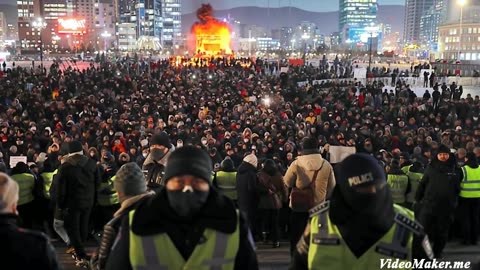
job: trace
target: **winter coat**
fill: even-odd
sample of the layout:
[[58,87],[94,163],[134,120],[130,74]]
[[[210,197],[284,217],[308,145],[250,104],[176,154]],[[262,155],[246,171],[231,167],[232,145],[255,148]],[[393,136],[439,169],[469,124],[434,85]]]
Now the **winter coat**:
[[313,153],[311,154],[307,154],[300,156],[294,161],[292,163],[288,169],[284,177],[284,183],[289,188],[295,187],[301,189],[308,187],[312,182],[313,177],[316,170],[320,169],[316,179],[314,198],[316,204],[322,202],[326,199],[327,195],[331,194],[336,183],[333,168],[329,162],[322,158],[321,154],[317,153]]
[[416,201],[421,203],[422,211],[431,211],[431,213],[439,213],[452,214],[457,204],[457,200],[460,189],[460,182],[461,180],[456,172],[455,157],[451,153],[449,160],[446,162],[439,161],[435,156],[430,165],[428,166],[418,187],[416,195]]
[[[202,236],[206,228],[212,229],[220,232],[229,233],[234,230],[237,224],[237,213],[233,204],[228,198],[222,195],[214,189],[210,189],[209,197],[197,217],[192,220],[186,221],[177,216],[169,205],[166,189],[162,189],[158,194],[145,200],[138,206],[133,218],[132,231],[136,234],[142,236],[148,236],[166,232],[181,255],[185,258],[189,257]],[[129,256],[129,234],[130,228],[128,214],[122,221],[120,232],[112,249],[110,258],[107,262],[106,269],[119,270],[132,269]],[[242,270],[245,269],[258,269],[258,264],[252,241],[249,232],[247,224],[243,216],[240,216],[239,223],[239,228],[240,232],[239,239],[239,247],[234,264],[234,269]]]
[[46,235],[42,233],[28,230],[17,227],[16,222],[17,216],[12,214],[0,214],[0,237],[2,240],[2,244],[0,247],[0,259],[2,263],[2,269],[27,269],[50,270],[57,270],[59,267],[54,249]]
[[281,208],[282,204],[287,201],[287,192],[286,188],[283,183],[283,176],[278,172],[273,176],[268,175],[265,171],[260,171],[258,174],[258,180],[257,191],[259,195],[258,209],[277,209]]
[[238,201],[238,205],[240,210],[246,213],[255,209],[257,204],[258,198],[256,188],[257,190],[257,169],[252,165],[246,162],[242,162],[237,171],[237,176],[236,181],[237,187]]
[[65,162],[60,167],[55,180],[57,185],[56,190],[57,206],[61,209],[65,209],[69,208],[76,209],[90,208],[93,207],[96,197],[96,191],[100,181],[100,176],[98,168],[95,161],[83,155],[76,154],[67,158]]
[[151,154],[147,156],[143,164],[142,169],[147,172],[146,178],[147,186],[152,190],[157,191],[164,185],[163,178],[165,167],[169,156],[173,149],[169,149],[169,151],[163,155],[160,160],[154,160]]

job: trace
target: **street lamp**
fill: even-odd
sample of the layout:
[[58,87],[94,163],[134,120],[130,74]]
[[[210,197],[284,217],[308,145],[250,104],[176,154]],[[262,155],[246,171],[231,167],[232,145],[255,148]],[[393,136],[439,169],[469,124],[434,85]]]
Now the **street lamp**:
[[371,22],[370,27],[366,27],[365,30],[369,32],[370,36],[369,45],[369,59],[368,72],[371,73],[372,54],[373,40],[374,34],[378,33],[377,32],[377,28],[373,26],[375,25],[372,23]]
[[38,32],[39,30],[40,46],[40,55],[41,67],[43,73],[43,46],[42,33],[43,29],[45,29],[47,25],[47,24],[42,18],[38,18],[32,22],[32,24],[33,28],[37,29]]
[[111,37],[111,34],[106,31],[100,35],[104,38],[104,51],[107,52],[107,39]]
[[460,25],[459,40],[458,55],[457,59],[460,60],[461,52],[462,41],[463,25],[463,7],[465,6],[466,2],[466,0],[458,0],[457,2],[460,7]]

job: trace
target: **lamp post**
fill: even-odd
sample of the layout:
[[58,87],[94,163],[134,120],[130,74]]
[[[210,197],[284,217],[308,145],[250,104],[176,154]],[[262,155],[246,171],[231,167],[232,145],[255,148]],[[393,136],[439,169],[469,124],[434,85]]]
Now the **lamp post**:
[[106,31],[100,35],[104,38],[104,50],[106,54],[107,51],[107,39],[111,37],[111,34]]
[[463,28],[463,7],[465,6],[466,2],[466,0],[458,0],[457,2],[460,7],[460,22],[459,27],[460,25],[459,40],[459,45],[458,50],[457,59],[460,60],[461,52]]
[[366,27],[366,29],[369,33],[370,34],[369,47],[369,57],[368,72],[371,73],[372,54],[373,40],[374,34],[375,34],[377,29],[375,28],[373,22],[372,24],[371,22],[370,27]]
[[32,22],[32,24],[33,28],[37,29],[38,32],[39,30],[39,37],[40,45],[39,43],[40,55],[40,59],[42,72],[43,74],[43,46],[42,33],[43,29],[45,29],[47,25],[47,24],[42,18],[38,18]]

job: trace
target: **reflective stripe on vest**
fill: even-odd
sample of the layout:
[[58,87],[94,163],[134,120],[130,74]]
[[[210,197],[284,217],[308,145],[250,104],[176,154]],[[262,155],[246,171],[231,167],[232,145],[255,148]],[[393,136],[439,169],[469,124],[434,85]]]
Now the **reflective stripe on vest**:
[[230,172],[218,171],[216,175],[216,182],[218,187],[223,194],[233,200],[237,200],[236,179],[236,172]]
[[100,206],[107,206],[114,205],[120,203],[120,202],[117,191],[114,187],[114,182],[116,178],[116,176],[112,176],[109,181],[100,183],[100,186],[98,194],[98,202]]
[[43,180],[43,194],[45,198],[50,198],[50,188],[52,184],[53,180],[53,177],[58,173],[58,169],[54,170],[56,171],[50,172],[43,172],[41,175],[41,176]]
[[406,167],[408,167],[406,172],[405,172],[408,177],[410,182],[411,188],[410,192],[407,195],[407,202],[413,203],[415,200],[415,198],[416,192],[421,181],[423,177],[423,173],[415,172],[411,172],[410,169],[412,165],[408,166]]
[[459,196],[465,198],[480,198],[480,167],[479,167],[475,169],[467,165],[462,167],[463,174],[463,178],[461,183],[460,184],[460,192]]
[[[129,254],[131,265],[134,270],[147,270],[151,269],[172,270],[190,269],[193,270],[205,270],[209,269],[216,270],[233,270],[239,246],[239,215],[237,211],[237,224],[235,232],[228,234],[223,233],[209,229],[205,230],[203,236],[206,240],[198,243],[190,257],[186,262],[171,240],[167,233],[163,233],[150,236],[141,236],[137,235],[130,229],[129,238],[130,247],[129,248]],[[135,211],[130,211],[129,216],[130,228],[132,224],[133,218]]]
[[388,174],[387,177],[387,183],[389,184],[392,196],[394,203],[401,204],[401,203],[405,203],[406,197],[406,193],[408,185],[408,177],[405,175]]
[[[336,225],[332,224],[328,216],[328,210],[312,217],[310,224],[311,234],[309,243],[308,260],[308,269],[327,269],[332,270],[355,269],[363,270],[380,269],[381,259],[391,259],[394,261],[398,259],[405,262],[412,260],[412,249],[413,233],[405,227],[396,223],[392,226],[385,236],[384,236],[365,252],[361,257],[357,258],[351,251],[342,238],[340,233]],[[398,205],[394,205],[395,212],[409,218],[413,223],[414,217],[412,212]]]
[[22,174],[16,174],[11,176],[11,178],[17,182],[19,186],[19,196],[18,205],[20,206],[28,203],[33,201],[34,200],[33,191],[35,184],[35,179],[33,175],[28,173],[24,173]]

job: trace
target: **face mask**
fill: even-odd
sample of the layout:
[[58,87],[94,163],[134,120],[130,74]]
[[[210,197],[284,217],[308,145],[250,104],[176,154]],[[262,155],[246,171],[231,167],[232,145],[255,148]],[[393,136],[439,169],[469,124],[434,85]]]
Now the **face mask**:
[[114,132],[109,132],[110,136],[113,136],[114,134]]
[[164,151],[160,150],[162,149],[155,148],[150,151],[150,153],[152,156],[153,160],[156,160],[157,161],[164,157]]
[[91,158],[95,157],[95,153],[90,153],[90,157],[93,157]]
[[177,143],[177,146],[178,148],[183,147],[183,143]]
[[244,140],[245,143],[248,143],[249,141],[248,137],[247,139],[246,137]]
[[142,153],[142,155],[145,159],[147,157],[148,153]]
[[195,190],[190,186],[186,186],[182,191],[167,191],[167,195],[168,199],[170,205],[177,214],[181,217],[192,217],[199,213],[201,209],[207,200],[209,192],[199,191]]
[[17,145],[23,145],[23,141],[17,141],[17,143],[16,141]]
[[439,128],[434,128],[434,130],[438,132],[439,130]]
[[212,120],[208,119],[210,120],[207,120],[208,125],[209,124],[212,124]]
[[201,142],[203,145],[207,145],[207,141],[206,140],[202,140]]
[[478,120],[478,117],[473,117],[473,120],[476,121]]

